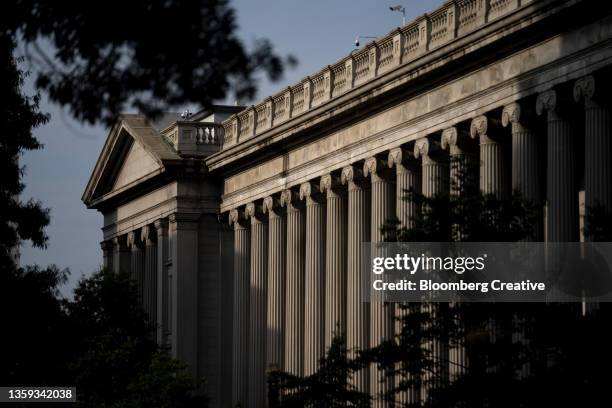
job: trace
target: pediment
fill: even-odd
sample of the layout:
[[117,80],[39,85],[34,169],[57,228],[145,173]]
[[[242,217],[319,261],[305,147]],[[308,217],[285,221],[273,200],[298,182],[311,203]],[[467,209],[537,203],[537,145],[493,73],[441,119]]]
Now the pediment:
[[109,197],[130,189],[165,171],[164,161],[180,159],[178,155],[164,140],[155,128],[141,115],[122,115],[110,132],[88,183],[82,198],[86,205],[93,206]]

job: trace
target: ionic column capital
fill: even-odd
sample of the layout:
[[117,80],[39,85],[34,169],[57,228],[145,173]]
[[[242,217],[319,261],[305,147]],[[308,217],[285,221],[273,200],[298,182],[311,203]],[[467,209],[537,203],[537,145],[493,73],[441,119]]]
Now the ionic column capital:
[[415,158],[413,152],[410,151],[402,147],[398,147],[390,150],[388,154],[387,165],[388,163],[389,168],[393,168],[395,166],[397,173],[402,173],[406,171],[410,161]]
[[150,225],[146,225],[142,227],[140,237],[141,241],[147,245],[147,246],[155,244],[157,240],[157,233],[154,226]]
[[228,218],[229,220],[229,224],[234,226],[235,231],[236,230],[238,229],[242,229],[246,228],[246,222],[245,213],[237,208],[230,210]]
[[503,127],[511,126],[512,133],[513,132],[523,131],[531,127],[533,119],[533,110],[525,108],[524,104],[518,102],[514,102],[504,106],[501,117],[501,123]]
[[134,250],[141,247],[142,243],[140,234],[135,231],[129,231],[127,235],[127,246]]
[[312,181],[309,181],[301,184],[299,190],[299,194],[300,200],[306,200],[306,205],[311,205],[317,203],[321,200],[322,196],[320,186],[320,184]]
[[169,221],[165,218],[161,218],[163,219],[159,219],[154,222],[154,226],[156,230],[158,238],[161,236],[166,236],[168,232],[168,227]]
[[121,236],[113,237],[112,241],[115,251],[124,251],[129,250],[127,243],[127,237],[124,235]]
[[389,175],[389,167],[386,159],[382,159],[375,157],[370,157],[365,160],[363,167],[363,173],[365,178],[370,177],[373,183],[385,178]]
[[[607,101],[607,97],[602,90],[609,89],[609,79],[605,77],[593,75],[589,75],[579,79],[574,83],[573,92],[574,101],[579,102],[584,99],[585,108],[593,108],[599,105],[606,105],[606,107],[610,107],[610,103]],[[596,83],[600,85],[596,89]]]
[[499,128],[500,123],[499,120],[487,117],[486,115],[481,115],[472,119],[470,126],[470,137],[473,139],[479,138],[480,144],[496,143],[496,141],[490,134],[493,128]]
[[291,189],[286,189],[281,192],[280,199],[280,203],[282,207],[286,207],[288,211],[294,212],[295,211],[299,211],[303,206],[301,199],[300,201],[299,193]]
[[363,171],[361,167],[356,165],[350,165],[344,167],[341,172],[341,183],[348,186],[348,190],[351,191],[356,188],[362,188],[366,186],[367,181],[364,175]]
[[329,196],[330,194],[334,195],[340,194],[339,188],[341,188],[342,184],[340,179],[337,175],[329,173],[321,177],[320,184],[320,189],[321,193],[325,193]]
[[440,141],[440,146],[443,151],[448,149],[451,156],[457,156],[462,154],[465,146],[465,141],[464,137],[467,138],[464,134],[460,132],[458,128],[453,126],[443,130],[441,134]]
[[264,222],[264,213],[262,204],[254,202],[250,202],[245,207],[245,218],[250,219],[251,220],[251,224],[255,224],[259,223]]
[[420,138],[422,139],[418,139],[415,143],[414,150],[414,154],[415,158],[419,159],[420,158],[424,159],[428,157],[429,156],[430,146],[429,139],[427,138]]
[[101,241],[100,244],[101,248],[103,252],[109,252],[113,250],[114,248],[114,244],[112,240],[108,240],[104,241]]
[[280,198],[272,196],[268,196],[263,199],[263,214],[268,213],[270,218],[280,217],[282,214],[282,207],[280,202]]
[[556,120],[568,113],[569,106],[571,101],[561,96],[558,91],[554,89],[550,89],[539,94],[536,101],[536,111],[537,115],[541,115],[547,112],[549,120]]

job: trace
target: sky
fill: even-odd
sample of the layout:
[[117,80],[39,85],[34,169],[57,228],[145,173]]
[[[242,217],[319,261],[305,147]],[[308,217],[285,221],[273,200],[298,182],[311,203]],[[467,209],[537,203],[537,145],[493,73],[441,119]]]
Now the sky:
[[[102,261],[100,245],[102,217],[97,211],[87,209],[80,199],[107,135],[107,128],[86,126],[72,119],[69,113],[56,105],[48,103],[43,93],[40,109],[52,115],[49,123],[35,130],[34,134],[44,145],[44,149],[25,153],[21,160],[26,169],[24,180],[26,186],[21,200],[36,199],[51,209],[51,222],[46,231],[49,237],[48,245],[45,250],[33,248],[26,242],[22,249],[21,265],[34,264],[43,266],[54,264],[71,270],[71,278],[62,291],[67,297],[81,276],[87,276],[99,268]],[[442,5],[443,0],[309,0],[234,0],[230,2],[235,9],[239,26],[239,34],[247,48],[260,38],[268,38],[280,55],[294,55],[299,61],[297,67],[288,71],[280,81],[271,83],[264,78],[260,80],[258,94],[252,104],[337,61],[355,49],[354,41],[357,35],[380,37],[402,24],[402,13],[389,11],[389,7],[400,4],[406,7],[406,22],[411,20]],[[31,94],[33,90],[30,78],[25,85],[26,93]],[[361,42],[362,46],[372,40],[366,39]],[[233,104],[230,100],[222,102]]]

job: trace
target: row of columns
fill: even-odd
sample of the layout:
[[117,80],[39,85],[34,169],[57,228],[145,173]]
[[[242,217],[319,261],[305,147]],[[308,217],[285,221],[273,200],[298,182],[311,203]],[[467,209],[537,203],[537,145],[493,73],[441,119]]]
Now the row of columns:
[[[542,93],[534,100],[516,101],[498,111],[475,117],[468,124],[459,123],[440,132],[331,172],[323,176],[231,211],[229,217],[235,232],[234,293],[234,382],[233,403],[249,407],[265,407],[265,370],[273,366],[303,377],[313,373],[335,334],[345,334],[349,352],[377,345],[394,334],[394,321],[399,308],[379,301],[363,303],[361,243],[383,241],[381,226],[395,217],[405,226],[410,226],[418,209],[414,203],[404,199],[405,190],[414,189],[429,197],[442,193],[456,194],[459,169],[449,166],[449,157],[458,158],[466,154],[478,155],[480,163],[480,190],[503,198],[509,196],[511,189],[518,189],[526,199],[541,203],[543,196],[540,147],[546,139],[546,228],[535,239],[553,241],[578,241],[578,195],[576,149],[577,137],[568,108],[573,102],[562,100],[563,89],[555,88]],[[583,101],[587,120],[584,128],[585,152],[584,184],[587,207],[602,206],[609,210],[612,206],[610,151],[610,112],[597,98],[594,85],[595,77],[589,76],[576,82],[573,90],[575,101]],[[352,378],[358,388],[379,396],[392,386],[380,371],[373,367]],[[432,343],[433,352],[463,360],[465,352]],[[536,114],[545,117],[546,133],[539,135]],[[378,398],[374,406],[385,406]],[[405,399],[419,398],[412,394]]]

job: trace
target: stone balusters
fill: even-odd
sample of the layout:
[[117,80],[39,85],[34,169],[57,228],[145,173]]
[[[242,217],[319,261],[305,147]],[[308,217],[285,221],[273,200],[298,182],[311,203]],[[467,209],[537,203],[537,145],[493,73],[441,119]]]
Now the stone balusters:
[[248,356],[249,306],[249,293],[250,233],[243,213],[236,208],[229,213],[229,223],[234,226],[234,282],[233,295],[234,299],[233,312],[233,350],[232,373],[232,406],[240,405],[244,406],[247,402],[247,383],[248,370],[247,366]]
[[284,362],[286,371],[299,376],[303,375],[304,349],[304,276],[305,220],[302,202],[299,198],[299,194],[292,190],[284,190],[281,194],[281,205],[287,208],[286,284],[285,325],[285,355]]
[[307,182],[300,186],[300,200],[305,200],[306,204],[305,258],[305,337],[304,342],[305,348],[304,375],[310,375],[317,371],[320,358],[325,354],[324,339],[325,330],[324,321],[325,293],[325,230],[323,197],[320,191],[319,183]]
[[390,150],[388,157],[388,164],[390,168],[395,167],[396,171],[396,215],[400,226],[410,228],[414,225],[414,219],[418,210],[416,203],[408,199],[407,194],[409,190],[417,192],[421,192],[421,170],[416,161],[412,152],[400,147]]
[[334,335],[343,335],[346,330],[346,203],[346,196],[342,187],[340,177],[334,174],[327,174],[320,179],[320,189],[326,196],[326,211],[325,290],[325,344],[326,348],[330,346]]
[[158,219],[154,224],[157,236],[157,259],[156,263],[157,297],[157,344],[164,348],[168,346],[168,334],[170,330],[169,321],[169,285],[168,266],[167,266],[169,254],[168,231],[168,219]]
[[[369,305],[363,301],[362,283],[367,276],[363,276],[366,272],[362,257],[362,244],[370,240],[370,195],[369,184],[363,175],[362,168],[351,165],[342,169],[341,181],[348,188],[348,196],[347,255],[347,347],[351,356],[355,357],[355,351],[367,349],[369,345]],[[352,380],[357,389],[363,392],[369,392],[369,370],[362,370],[355,373]]]
[[607,102],[609,85],[603,77],[590,75],[576,81],[573,89],[574,99],[578,101],[584,100],[585,118],[585,127],[584,131],[585,143],[585,167],[584,171],[585,205],[587,214],[594,209],[599,208],[609,214],[612,209],[612,143],[611,139],[612,119],[609,102]]
[[[541,192],[541,185],[539,151],[539,145],[534,123],[533,116],[530,110],[520,103],[516,102],[505,106],[502,112],[502,125],[506,127],[510,126],[512,137],[512,169],[511,182],[513,191],[518,191],[524,199],[534,204],[538,204],[542,201]],[[533,240],[540,241],[543,239],[543,233],[541,225],[541,217],[539,217],[538,226],[535,227]]]
[[143,242],[145,250],[144,253],[144,274],[143,303],[150,320],[153,324],[157,322],[157,237],[157,233],[152,225],[144,225],[141,230],[141,241]]
[[277,369],[283,369],[284,349],[285,299],[285,274],[286,260],[285,256],[286,244],[285,217],[278,198],[270,196],[264,199],[263,211],[268,214],[268,254],[267,259],[268,263],[267,288],[268,297],[267,304],[266,364],[268,368]]
[[266,399],[265,363],[266,339],[266,320],[267,284],[266,279],[267,257],[267,227],[261,204],[253,202],[246,205],[245,214],[246,218],[250,218],[251,223],[250,244],[250,280],[249,303],[249,314],[248,379],[248,407],[264,407]]
[[578,198],[575,173],[575,157],[574,140],[571,125],[567,117],[566,106],[560,101],[556,90],[550,90],[537,95],[536,110],[538,115],[546,114],[547,122],[547,186],[546,241],[551,242],[566,242],[577,241],[579,237],[578,216]]
[[499,133],[498,121],[482,115],[474,118],[471,123],[470,128],[470,136],[475,139],[478,138],[480,146],[480,188],[483,193],[495,194],[499,198],[503,198],[508,196],[509,188],[507,181],[504,146]]
[[[384,241],[382,228],[388,220],[395,216],[394,187],[389,179],[390,170],[386,162],[375,157],[371,157],[365,160],[363,171],[365,177],[370,177],[371,185],[371,241],[373,245]],[[382,341],[393,337],[394,319],[394,308],[384,303],[384,299],[375,296],[380,294],[372,294],[370,306],[370,346],[378,346]],[[387,392],[392,385],[390,379],[385,377],[384,372],[373,365],[370,372],[370,384],[371,394],[376,398],[373,406],[382,407],[388,405],[380,396]]]

